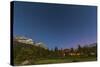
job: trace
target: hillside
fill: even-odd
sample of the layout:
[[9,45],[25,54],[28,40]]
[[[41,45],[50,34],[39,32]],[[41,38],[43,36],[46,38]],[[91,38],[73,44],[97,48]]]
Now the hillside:
[[[27,65],[29,63],[30,64],[34,64],[33,59],[34,61],[38,59],[36,58],[46,57],[47,54],[46,54],[48,50],[48,49],[43,48],[39,46],[27,44],[15,41],[13,43],[13,47],[14,59],[13,57],[14,61],[14,64],[18,65],[23,63],[24,61],[28,60]],[[31,60],[32,60],[32,61],[31,62]]]
[[[89,44],[91,45],[86,45],[82,47],[80,45],[75,51],[75,48],[67,49],[66,47],[66,50],[62,49],[58,49],[56,46],[53,50],[50,50],[42,46],[43,45],[45,44],[41,43],[35,43],[31,44],[20,42],[15,39],[13,41],[13,52],[14,58],[13,56],[14,64],[15,65],[24,65],[37,64],[42,63],[40,64],[45,63],[49,63],[49,62],[52,63],[52,62],[55,63],[65,62],[69,62],[78,61],[76,60],[81,61],[86,61],[93,60],[97,60],[97,43]],[[45,61],[46,59],[48,62],[43,62],[41,61]],[[55,61],[58,60],[60,61]]]

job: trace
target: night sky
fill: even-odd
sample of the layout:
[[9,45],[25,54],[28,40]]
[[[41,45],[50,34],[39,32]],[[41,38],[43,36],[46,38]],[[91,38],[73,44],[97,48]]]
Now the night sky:
[[24,36],[30,38],[31,38],[35,41],[39,42],[43,42],[49,48],[54,48],[56,45],[59,48],[67,48],[76,47],[78,44],[83,45],[89,44],[97,42],[97,10],[96,6],[88,6],[72,5],[54,4],[41,3],[27,2],[20,2],[16,1],[18,2],[14,2],[14,15],[14,28],[13,30],[14,36]]

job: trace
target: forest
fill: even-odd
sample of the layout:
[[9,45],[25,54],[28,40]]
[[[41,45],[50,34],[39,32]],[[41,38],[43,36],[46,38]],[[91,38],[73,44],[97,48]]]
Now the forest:
[[52,49],[46,48],[42,46],[41,45],[43,44],[37,46],[34,44],[28,44],[19,42],[15,40],[13,42],[13,62],[14,60],[13,64],[16,65],[29,65],[44,64],[59,63],[63,63],[76,62],[91,61],[96,61],[97,59],[97,43],[94,43],[83,46],[79,45],[78,44],[77,48],[59,48],[56,46]]

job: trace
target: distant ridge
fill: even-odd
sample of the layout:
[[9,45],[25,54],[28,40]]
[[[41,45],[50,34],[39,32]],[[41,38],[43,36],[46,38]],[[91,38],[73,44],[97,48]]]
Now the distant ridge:
[[42,42],[37,42],[35,41],[30,38],[29,38],[22,36],[16,36],[16,38],[15,36],[13,40],[20,43],[28,44],[37,46],[42,47],[46,49],[47,49],[46,45]]

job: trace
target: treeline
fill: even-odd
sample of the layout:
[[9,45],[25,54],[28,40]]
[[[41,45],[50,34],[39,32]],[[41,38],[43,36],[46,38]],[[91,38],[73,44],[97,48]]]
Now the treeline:
[[13,57],[14,63],[14,65],[20,65],[25,64],[24,62],[26,61],[26,64],[31,64],[35,64],[35,61],[38,60],[46,58],[61,58],[69,56],[73,56],[77,55],[78,52],[78,56],[97,56],[97,44],[95,43],[92,45],[87,46],[83,46],[83,47],[79,45],[77,49],[73,48],[67,49],[68,48],[64,49],[59,49],[56,47],[53,49],[52,50],[46,49],[40,46],[37,46],[33,44],[33,45],[22,43],[15,41],[13,43],[13,51],[14,59]]

